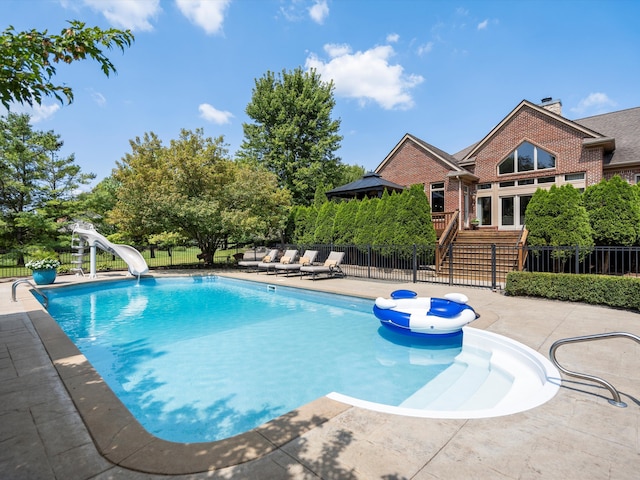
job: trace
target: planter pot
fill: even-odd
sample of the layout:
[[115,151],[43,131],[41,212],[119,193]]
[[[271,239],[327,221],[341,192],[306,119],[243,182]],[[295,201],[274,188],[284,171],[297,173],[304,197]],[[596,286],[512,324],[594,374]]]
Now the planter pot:
[[54,283],[57,275],[57,269],[42,269],[40,270],[34,270],[32,273],[34,281],[38,285],[46,285]]

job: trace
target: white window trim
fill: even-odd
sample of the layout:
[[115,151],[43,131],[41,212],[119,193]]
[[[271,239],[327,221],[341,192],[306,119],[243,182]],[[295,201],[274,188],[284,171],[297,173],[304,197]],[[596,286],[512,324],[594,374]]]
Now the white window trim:
[[[497,168],[497,172],[498,176],[511,175],[524,173],[549,171],[553,170],[557,167],[555,163],[557,163],[557,155],[550,152],[543,148],[539,147],[533,143],[527,140],[524,140],[504,158],[498,163]],[[518,156],[517,152],[520,147],[526,143],[532,145],[534,149],[534,167],[532,170],[520,171],[518,169]],[[542,169],[538,168],[538,149],[543,151],[550,155],[554,157],[554,167],[543,168]],[[502,164],[513,152],[515,158],[513,159],[514,165],[514,171],[507,173],[500,173],[500,167]]]

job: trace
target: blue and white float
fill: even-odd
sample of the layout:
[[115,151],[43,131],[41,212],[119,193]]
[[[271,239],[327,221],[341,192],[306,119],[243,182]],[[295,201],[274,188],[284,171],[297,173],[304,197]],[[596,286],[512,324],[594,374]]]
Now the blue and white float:
[[426,336],[455,334],[461,331],[462,327],[480,317],[471,306],[467,305],[468,297],[460,293],[447,293],[444,298],[418,297],[416,292],[409,290],[397,290],[391,293],[391,299],[378,297],[373,308],[373,312],[383,326],[393,331],[407,335],[420,336]]

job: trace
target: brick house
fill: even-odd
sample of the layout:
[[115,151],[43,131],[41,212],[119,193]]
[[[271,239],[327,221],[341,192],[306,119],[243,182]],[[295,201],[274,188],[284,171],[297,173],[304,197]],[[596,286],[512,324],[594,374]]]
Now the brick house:
[[478,218],[482,227],[503,230],[520,230],[524,223],[524,213],[528,203],[536,189],[571,184],[580,190],[617,174],[633,184],[640,182],[640,107],[571,121],[562,116],[560,101],[547,98],[540,105],[524,100],[480,141],[455,154],[449,154],[410,134],[406,134],[374,171],[384,179],[404,186],[423,184],[434,213],[461,211],[460,228],[468,227],[471,219]]

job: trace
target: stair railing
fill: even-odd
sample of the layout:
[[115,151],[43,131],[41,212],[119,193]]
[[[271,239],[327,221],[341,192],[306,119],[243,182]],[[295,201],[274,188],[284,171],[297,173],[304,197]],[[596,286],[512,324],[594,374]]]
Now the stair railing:
[[526,248],[526,244],[528,235],[528,231],[523,224],[521,233],[520,238],[516,246],[517,250],[517,266],[516,264],[517,271],[524,271],[524,265],[527,259],[528,251]]
[[439,273],[447,253],[450,245],[454,240],[457,234],[459,222],[460,214],[459,210],[456,210],[453,214],[439,239],[436,249],[436,258],[435,265],[436,273]]
[[11,293],[13,302],[17,302],[16,291],[17,287],[21,284],[27,284],[43,298],[44,306],[46,308],[48,308],[48,297],[32,283],[27,279],[20,279],[12,284],[12,289]]
[[549,355],[551,360],[558,369],[567,375],[600,384],[609,390],[613,398],[608,400],[610,404],[622,408],[627,407],[626,403],[622,401],[618,390],[611,384],[602,378],[595,376],[571,371],[561,366],[557,360],[556,356],[556,352],[559,347],[568,344],[592,341],[601,339],[618,338],[629,338],[640,344],[640,337],[631,333],[623,332],[612,332],[608,333],[596,334],[569,338],[559,340],[553,343],[550,349]]

